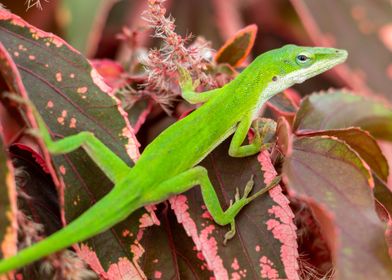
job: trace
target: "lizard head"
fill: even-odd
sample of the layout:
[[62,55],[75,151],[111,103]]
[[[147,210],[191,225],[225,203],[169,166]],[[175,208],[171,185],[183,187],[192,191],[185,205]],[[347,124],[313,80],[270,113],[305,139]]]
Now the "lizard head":
[[282,55],[279,57],[279,65],[281,65],[278,76],[285,80],[285,84],[289,86],[293,84],[300,83],[308,79],[326,71],[339,64],[343,63],[347,57],[347,51],[333,48],[313,47],[304,47],[293,45],[286,45],[280,49]]

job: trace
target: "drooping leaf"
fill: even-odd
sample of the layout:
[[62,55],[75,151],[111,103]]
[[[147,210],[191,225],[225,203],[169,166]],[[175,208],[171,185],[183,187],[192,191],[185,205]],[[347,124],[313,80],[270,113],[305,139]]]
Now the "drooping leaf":
[[367,98],[355,95],[351,92],[343,90],[326,93],[313,94],[305,98],[302,102],[299,110],[297,113],[293,127],[293,131],[300,136],[315,131],[337,129],[351,127],[359,127],[371,133],[374,137],[391,141],[392,139],[392,109],[388,107],[385,103]]
[[[358,91],[367,92],[371,91],[391,101],[392,97],[390,93],[392,72],[391,67],[391,56],[392,46],[390,38],[392,27],[391,17],[392,11],[390,1],[384,0],[376,2],[363,0],[355,1],[345,0],[336,2],[330,1],[292,0],[293,5],[301,19],[304,27],[308,32],[315,45],[334,46],[350,50],[347,62],[351,70],[342,67],[338,70],[338,74],[353,88]],[[365,59],[371,54],[371,59]],[[334,20],[331,20],[331,15],[333,15]]]
[[288,122],[283,116],[278,119],[276,132],[277,138],[277,146],[282,154],[285,156],[290,152],[289,150],[292,146],[292,135],[290,126]]
[[[7,52],[13,56],[1,65],[0,71],[12,91],[31,100],[35,104],[56,140],[83,131],[91,131],[125,161],[131,165],[130,157],[134,159],[138,156],[137,142],[119,104],[110,94],[109,88],[103,83],[102,79],[83,56],[56,36],[41,31],[6,11],[0,10],[0,35]],[[78,249],[79,254],[99,274],[110,279],[118,279],[118,273],[143,278],[143,274],[138,265],[137,261],[143,251],[137,241],[145,227],[158,222],[153,213],[140,210],[117,226],[86,242]],[[63,219],[67,222],[77,217],[109,191],[113,185],[95,165],[83,151],[79,150],[69,154],[52,158],[56,171],[51,170],[59,191]],[[27,107],[27,118],[34,127],[35,121]],[[131,232],[124,236],[123,232]],[[110,241],[111,247],[106,246]],[[2,56],[6,55],[3,49]]]
[[323,135],[336,137],[345,142],[354,150],[358,153],[358,154],[369,166],[382,180],[387,180],[389,171],[388,163],[376,141],[368,132],[364,131],[359,128],[348,128],[346,129],[340,129],[330,130],[316,131],[307,135],[312,136]]
[[[388,163],[379,146],[374,138],[369,133],[358,128],[346,128],[348,129],[330,130],[325,130],[311,133],[307,136],[314,136],[323,135],[335,137],[343,141],[351,147],[366,163],[374,174],[373,178],[375,179],[374,195],[378,202],[384,205],[388,212],[392,214],[391,210],[392,200],[388,200],[392,197],[392,192],[388,189],[385,182],[388,180],[389,170]],[[376,180],[375,176],[380,177]]]
[[219,63],[226,63],[234,67],[240,66],[246,58],[250,52],[253,46],[256,37],[257,29],[256,25],[252,24],[240,30],[229,39],[218,51],[215,56],[215,61]]
[[[209,267],[214,273],[215,279],[229,279],[238,277],[256,279],[263,278],[283,278],[298,279],[297,270],[298,266],[296,261],[297,253],[295,238],[295,227],[292,221],[293,216],[287,200],[281,192],[281,188],[277,186],[267,194],[258,198],[244,208],[237,217],[236,222],[237,233],[234,238],[229,241],[227,245],[223,247],[223,237],[230,228],[217,226],[210,216],[204,205],[199,188],[194,188],[183,194],[170,199],[171,204],[179,222],[183,225],[188,235],[192,237],[197,249],[202,253]],[[270,182],[276,174],[270,161],[268,153],[259,154],[259,162],[256,156],[238,159],[230,157],[227,153],[229,141],[226,141],[211,153],[201,164],[208,169],[210,179],[220,199],[223,210],[229,206],[230,200],[234,198],[236,187],[241,192],[253,173],[255,182],[255,190],[258,190]]]
[[80,1],[76,0],[63,0],[59,6],[59,13],[62,17],[60,22],[64,24],[66,40],[74,47],[80,51],[85,55],[89,57],[93,55],[97,48],[105,20],[110,9],[116,1],[114,0],[105,1],[89,0]]
[[295,114],[298,109],[297,101],[299,96],[297,93],[292,90],[287,90],[280,94],[276,95],[269,100],[267,104],[278,116],[284,116],[292,122],[294,118]]
[[[377,174],[373,173],[374,183],[375,181],[375,186],[373,192],[378,204],[376,205],[377,207],[378,213],[381,219],[388,222],[389,223],[391,223],[392,217],[392,192],[390,188],[388,186],[385,180],[381,179]],[[390,248],[392,248],[391,246],[392,244],[389,244]],[[386,232],[386,235],[388,235],[388,232]]]
[[384,236],[384,225],[378,218],[374,210],[374,202],[371,190],[373,183],[370,172],[361,159],[349,146],[342,141],[328,136],[317,136],[313,137],[302,137],[294,140],[290,155],[285,160],[283,171],[284,177],[290,194],[298,197],[308,202],[320,224],[321,229],[331,249],[336,271],[336,279],[388,279],[392,272],[392,263],[388,255],[387,245]]

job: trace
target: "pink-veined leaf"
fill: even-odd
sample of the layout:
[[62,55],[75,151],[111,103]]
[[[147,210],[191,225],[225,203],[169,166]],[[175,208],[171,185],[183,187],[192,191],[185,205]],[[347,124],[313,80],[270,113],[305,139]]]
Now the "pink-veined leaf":
[[161,222],[160,226],[154,226],[147,229],[143,238],[141,244],[146,250],[141,260],[142,268],[148,279],[210,279],[214,274],[208,269],[205,260],[200,252],[197,251],[192,239],[187,235],[182,225],[178,223],[173,213],[170,209],[169,202],[161,204],[162,208],[158,217]]
[[331,249],[336,271],[336,279],[388,279],[392,274],[392,263],[388,255],[388,250],[384,234],[384,226],[377,216],[374,210],[374,200],[371,189],[374,185],[370,171],[356,152],[341,140],[328,136],[316,136],[314,137],[303,137],[294,139],[290,152],[284,163],[283,174],[290,194],[308,202],[312,209],[313,213],[319,222],[321,230]]
[[[288,201],[281,191],[280,185],[258,198],[244,208],[236,218],[236,226],[237,232],[234,238],[229,241],[227,245],[223,247],[223,238],[229,227],[221,227],[215,224],[205,207],[201,195],[200,190],[196,187],[183,194],[169,199],[179,222],[183,225],[188,235],[192,237],[197,249],[202,253],[210,270],[212,270],[216,279],[230,279],[238,277],[248,279],[258,279],[262,277],[268,279],[276,279],[281,278],[298,279],[297,268],[298,270],[295,227],[292,221],[293,215],[288,205]],[[255,177],[255,191],[269,183],[276,174],[266,152],[259,155],[259,162],[256,156],[238,159],[230,157],[227,153],[229,141],[226,141],[211,153],[201,164],[208,169],[210,179],[216,190],[220,199],[222,207],[226,209],[229,205],[230,199],[234,199],[235,187],[239,188],[241,192],[253,173]]]
[[[6,11],[0,10],[0,33],[5,49],[1,51],[2,56],[7,56],[8,60],[2,63],[0,70],[6,82],[13,92],[31,100],[37,107],[54,137],[58,139],[82,131],[91,131],[110,148],[131,165],[130,157],[136,159],[138,155],[137,142],[119,104],[110,94],[110,89],[103,83],[102,79],[83,56],[56,36],[41,31]],[[77,251],[100,276],[120,280],[119,275],[143,278],[144,276],[137,262],[143,251],[138,242],[145,227],[158,222],[153,212],[141,209],[121,224],[83,243]],[[64,221],[70,221],[81,214],[110,190],[113,185],[95,165],[84,152],[79,150],[69,154],[52,158],[56,171],[51,170],[54,179],[62,178],[56,181],[60,197],[61,208]],[[27,118],[34,127],[35,120],[27,108]],[[125,235],[126,230],[132,234]],[[111,242],[110,249],[106,243]]]
[[240,30],[229,39],[218,51],[215,56],[215,61],[219,63],[226,63],[234,67],[240,66],[246,58],[250,52],[253,46],[256,37],[257,29],[256,25],[252,24]]
[[[392,44],[390,38],[392,30],[392,24],[391,17],[392,9],[389,1],[380,1],[376,4],[372,1],[361,0],[357,1],[344,0],[337,2],[329,1],[291,0],[293,5],[301,19],[304,27],[308,32],[315,45],[330,46],[347,49],[349,52],[347,63],[350,68],[344,66],[336,69],[337,73],[343,78],[346,83],[359,92],[372,92],[391,101],[392,97],[390,93],[392,70],[391,58]],[[371,59],[365,59],[371,54]],[[334,20],[331,20],[332,13]]]

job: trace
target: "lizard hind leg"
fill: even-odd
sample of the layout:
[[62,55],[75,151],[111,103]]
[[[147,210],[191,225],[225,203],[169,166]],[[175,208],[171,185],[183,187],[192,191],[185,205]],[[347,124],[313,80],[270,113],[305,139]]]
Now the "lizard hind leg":
[[[154,203],[159,202],[167,198],[168,196],[183,193],[196,185],[200,185],[204,202],[209,212],[216,223],[223,226],[230,224],[231,228],[229,232],[225,234],[224,244],[235,235],[235,218],[242,208],[253,200],[267,191],[277,184],[279,181],[275,180],[269,185],[251,196],[249,196],[254,184],[252,177],[246,185],[244,190],[244,194],[241,198],[238,190],[235,196],[235,201],[225,210],[222,209],[220,202],[213,186],[208,176],[207,170],[201,166],[196,166],[169,179],[158,185],[154,192],[148,192],[143,195],[144,200],[148,203]],[[171,193],[167,193],[169,189]]]

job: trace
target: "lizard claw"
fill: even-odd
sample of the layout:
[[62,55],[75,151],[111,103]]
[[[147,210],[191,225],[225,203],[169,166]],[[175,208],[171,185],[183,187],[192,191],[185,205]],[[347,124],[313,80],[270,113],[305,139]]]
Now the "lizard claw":
[[245,187],[244,192],[243,198],[247,198],[249,194],[252,190],[254,186],[254,179],[253,181],[254,176],[253,173],[250,179],[247,183]]
[[235,197],[235,201],[239,201],[240,199],[240,195],[238,187],[236,189]]
[[234,221],[230,223],[231,229],[224,235],[224,239],[223,243],[224,247],[227,243],[227,241],[231,239],[235,236],[236,232],[235,226],[235,222]]

